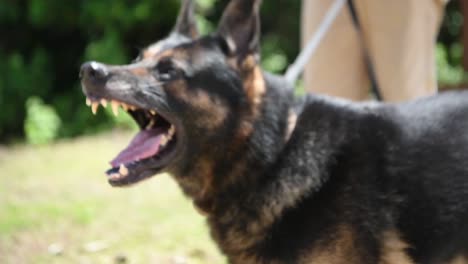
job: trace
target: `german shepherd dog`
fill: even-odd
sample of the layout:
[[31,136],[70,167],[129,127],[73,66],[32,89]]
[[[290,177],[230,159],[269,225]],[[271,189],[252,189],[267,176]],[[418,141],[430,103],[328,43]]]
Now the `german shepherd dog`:
[[194,21],[192,0],[185,0],[174,29],[169,36],[145,49],[133,64],[112,66],[96,62],[85,63],[81,69],[82,88],[94,113],[100,104],[110,103],[115,110],[122,106],[136,121],[141,129],[131,143],[111,163],[112,167],[107,173],[111,186],[128,186],[161,172],[169,172],[198,209],[206,216],[212,236],[231,263],[395,264],[426,263],[431,264],[468,263],[468,92],[447,93],[401,104],[356,103],[315,95],[295,99],[285,78],[264,72],[259,65],[259,14],[260,0],[231,0],[216,31],[208,36],[199,36]]

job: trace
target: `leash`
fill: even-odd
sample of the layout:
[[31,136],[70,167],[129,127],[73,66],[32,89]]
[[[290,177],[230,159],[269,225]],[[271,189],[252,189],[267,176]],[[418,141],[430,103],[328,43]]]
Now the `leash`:
[[[296,59],[294,63],[289,66],[285,75],[285,79],[291,84],[295,84],[295,83],[302,72],[311,56],[314,54],[318,46],[329,29],[335,19],[344,5],[346,0],[336,0],[327,12],[324,18],[315,34],[310,38],[306,47],[301,51],[299,55]],[[318,0],[316,1],[322,1]]]
[[382,95],[381,95],[375,70],[369,51],[365,41],[364,42],[364,37],[360,20],[354,4],[354,0],[347,0],[348,8],[352,18],[353,23],[358,33],[361,44],[362,50],[364,57],[364,61],[365,65],[371,85],[371,89],[375,97],[378,101],[382,101]]
[[286,71],[285,78],[289,83],[294,84],[304,69],[310,57],[312,57],[323,38],[330,28],[346,1],[354,25],[359,35],[364,56],[365,64],[371,84],[371,88],[377,100],[381,101],[382,99],[376,75],[372,61],[363,37],[362,29],[358,14],[357,14],[353,0],[336,0],[327,12],[317,31],[309,40],[307,45],[300,53],[293,64],[290,65]]

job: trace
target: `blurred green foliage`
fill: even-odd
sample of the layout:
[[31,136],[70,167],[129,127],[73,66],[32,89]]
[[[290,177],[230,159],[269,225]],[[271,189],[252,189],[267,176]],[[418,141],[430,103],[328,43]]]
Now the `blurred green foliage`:
[[61,121],[59,117],[54,108],[48,105],[45,105],[41,99],[37,97],[30,97],[26,103],[26,119],[24,123],[24,129],[28,143],[35,144],[43,144],[50,143],[58,136],[58,132],[61,125]]
[[[95,118],[90,112],[89,108],[85,105],[78,78],[78,70],[82,62],[89,60],[96,60],[111,64],[127,63],[138,54],[139,50],[169,33],[175,21],[179,6],[179,0],[76,0],[72,1],[54,0],[0,0],[0,92],[0,142],[25,138],[34,141],[40,138],[39,142],[48,141],[57,137],[69,137],[101,131],[117,125],[127,127],[134,127],[133,123],[124,115],[116,119],[109,112],[101,111]],[[298,52],[300,6],[301,0],[264,1],[262,8],[262,64],[265,69],[278,73],[283,72],[294,59]],[[458,40],[462,19],[456,1],[451,1],[440,39],[442,43],[438,49],[439,77],[442,83],[452,85],[457,84],[465,79],[460,71],[461,49]],[[214,30],[223,10],[229,0],[198,0],[197,17],[201,32],[206,34]],[[61,121],[58,127],[49,128],[49,122],[55,118],[53,113],[57,114],[56,119]],[[48,132],[34,134],[33,129],[44,129]],[[43,100],[31,99],[27,105],[28,98],[37,98]],[[33,109],[42,109],[32,114]],[[48,117],[37,117],[42,113]]]
[[458,42],[452,46],[448,48],[441,44],[438,44],[436,48],[437,73],[439,85],[444,86],[456,86],[466,81],[465,73],[462,66],[459,63],[452,66],[449,62],[449,58],[459,58],[461,61],[461,46]]
[[468,80],[462,66],[463,52],[463,45],[460,41],[461,34],[463,23],[463,17],[459,7],[460,2],[455,0],[456,1],[450,1],[446,9],[446,15],[443,22],[439,36],[439,43],[437,44],[436,51],[437,73],[439,86],[443,89],[458,87],[465,84]]

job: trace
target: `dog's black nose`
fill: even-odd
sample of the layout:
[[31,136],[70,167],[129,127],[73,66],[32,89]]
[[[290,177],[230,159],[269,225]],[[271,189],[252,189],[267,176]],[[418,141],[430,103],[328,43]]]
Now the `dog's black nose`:
[[106,80],[108,76],[108,71],[106,68],[106,66],[100,63],[92,61],[93,62],[89,62],[85,63],[81,66],[80,73],[80,78],[83,80],[87,80],[97,82],[101,82]]

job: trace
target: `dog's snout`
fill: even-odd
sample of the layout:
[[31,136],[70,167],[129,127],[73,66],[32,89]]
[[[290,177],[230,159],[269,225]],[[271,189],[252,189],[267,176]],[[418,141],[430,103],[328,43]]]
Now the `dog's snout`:
[[105,81],[107,79],[108,75],[108,71],[106,68],[106,66],[100,63],[96,62],[92,61],[94,62],[89,62],[85,63],[81,66],[80,73],[80,78],[84,80],[88,80],[92,81],[97,82]]

